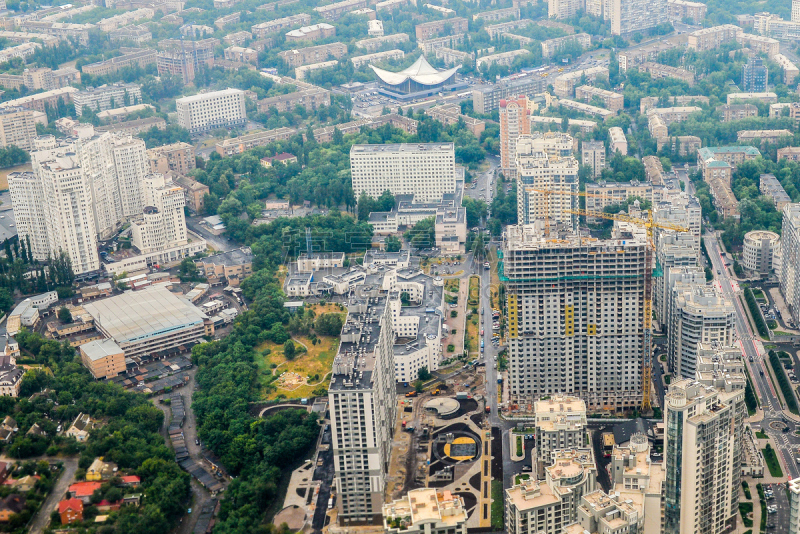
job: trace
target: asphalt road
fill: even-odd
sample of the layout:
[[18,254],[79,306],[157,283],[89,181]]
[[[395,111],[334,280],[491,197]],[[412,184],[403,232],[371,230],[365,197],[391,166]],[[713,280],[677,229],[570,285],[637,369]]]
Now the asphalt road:
[[38,513],[30,525],[29,534],[41,534],[49,523],[51,512],[56,509],[58,503],[66,493],[69,486],[74,482],[76,473],[78,466],[78,457],[73,458],[67,458],[63,460],[64,470],[42,505]]
[[235,248],[236,248],[233,242],[229,241],[223,236],[216,236],[207,230],[200,222],[203,219],[197,215],[192,217],[187,217],[186,220],[187,227],[193,232],[199,235],[206,240],[209,245],[216,250],[222,252],[226,252]]
[[[742,347],[754,386],[764,412],[764,418],[761,424],[762,430],[772,437],[782,464],[784,475],[793,479],[800,476],[800,470],[794,460],[793,449],[797,449],[800,439],[794,432],[798,427],[782,413],[779,398],[769,378],[766,351],[757,335],[752,330],[742,304],[733,288],[739,286],[729,278],[715,234],[705,233],[704,239],[713,267],[715,275],[725,297],[733,302],[736,312],[736,325],[739,343]],[[792,432],[784,433],[769,426],[775,421],[788,424]],[[780,510],[775,524],[788,524],[789,517],[781,515]]]

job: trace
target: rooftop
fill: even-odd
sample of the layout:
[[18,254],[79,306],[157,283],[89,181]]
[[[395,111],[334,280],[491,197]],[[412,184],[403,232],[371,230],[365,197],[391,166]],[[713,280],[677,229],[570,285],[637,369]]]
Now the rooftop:
[[228,266],[237,265],[244,265],[252,262],[253,256],[251,249],[248,247],[243,247],[204,258],[197,261],[203,264],[208,264]]
[[113,339],[106,339],[102,340],[96,340],[85,344],[80,347],[81,352],[86,355],[89,359],[93,361],[110,356],[123,353],[123,351]]
[[404,143],[400,144],[357,144],[352,146],[351,153],[390,153],[395,154],[408,153],[433,152],[444,152],[453,153],[454,147],[454,143],[425,143],[411,144]]

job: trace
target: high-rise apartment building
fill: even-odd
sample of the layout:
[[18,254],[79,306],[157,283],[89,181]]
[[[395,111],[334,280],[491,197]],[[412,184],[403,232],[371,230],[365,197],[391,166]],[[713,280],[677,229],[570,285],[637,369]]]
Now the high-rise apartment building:
[[676,234],[665,238],[656,250],[656,259],[663,272],[663,276],[653,277],[653,309],[663,328],[669,328],[670,310],[669,306],[672,287],[678,282],[705,284],[705,273],[698,265],[698,256],[690,246],[685,234]]
[[328,391],[338,513],[340,526],[379,522],[381,517],[388,465],[392,446],[392,434],[396,417],[396,407],[393,352],[394,335],[387,298],[400,299],[399,291],[386,296],[376,288],[362,290],[349,302],[347,319],[342,329],[340,345],[333,364],[331,383]]
[[[790,500],[789,534],[800,534],[800,478],[790,480],[788,485]],[[792,6],[793,10],[792,15],[794,20],[794,12],[795,6],[800,2],[794,1]]]
[[151,172],[165,173],[169,171],[173,171],[183,175],[196,168],[196,159],[194,146],[188,143],[183,142],[179,142],[150,149],[147,152]]
[[527,96],[522,95],[516,99],[508,100],[501,100],[499,113],[500,121],[500,136],[501,146],[500,150],[501,160],[501,169],[505,176],[512,179],[516,177],[516,146],[519,135],[531,134],[530,112]]
[[548,0],[548,18],[563,19],[570,18],[578,12],[584,10],[586,5],[585,0]]
[[[517,173],[517,202],[518,220],[520,224],[530,224],[537,220],[548,218],[552,221],[563,223],[573,230],[577,229],[577,216],[568,211],[578,209],[578,174],[579,164],[572,154],[574,139],[567,134],[552,132],[536,133],[519,137],[517,141],[516,163]],[[552,190],[553,194],[541,192]]]
[[780,245],[781,255],[780,267],[776,269],[781,290],[795,324],[800,324],[800,204],[793,203],[785,206],[783,210],[782,225]]
[[429,143],[422,144],[352,145],[350,153],[351,171],[353,190],[357,198],[364,192],[373,198],[378,198],[387,189],[394,195],[413,195],[415,202],[429,202],[441,200],[443,194],[455,192],[455,160],[453,143]]
[[196,133],[224,127],[237,126],[245,123],[247,119],[244,92],[240,90],[231,88],[225,90],[209,92],[181,98],[176,100],[176,108],[179,125],[192,133]]
[[665,401],[664,415],[665,419],[665,482],[664,533],[669,534],[681,534],[689,532],[700,534],[714,534],[731,530],[737,522],[740,483],[743,458],[743,433],[747,412],[744,400],[746,377],[740,357],[738,362],[717,359],[709,362],[710,369],[698,371],[697,377],[682,379],[670,385]]
[[613,35],[629,36],[637,32],[644,32],[661,24],[668,22],[666,0],[611,0],[611,31]]
[[187,231],[184,212],[185,200],[185,194],[183,189],[160,173],[154,173],[144,176],[143,214],[131,223],[131,230],[133,245],[144,254],[159,250],[163,250],[187,243]]
[[587,240],[574,235],[562,235],[557,240],[549,239],[535,225],[515,225],[507,228],[500,274],[507,291],[510,373],[507,381],[512,402],[531,402],[546,395],[569,394],[583,399],[591,409],[629,409],[642,403],[642,361],[648,338],[644,329],[645,283],[649,279],[646,241],[638,238],[624,240]]
[[732,343],[735,330],[735,309],[732,303],[722,295],[716,287],[678,282],[672,287],[670,318],[671,323],[668,327],[668,360],[670,368],[676,377],[693,378],[697,367],[698,343],[719,343],[727,346]]
[[725,24],[723,25],[706,28],[689,33],[687,39],[687,47],[699,51],[703,51],[712,50],[718,48],[721,44],[737,40],[743,34],[743,30],[739,27],[732,24]]
[[599,177],[606,164],[606,153],[605,144],[601,141],[582,141],[581,148],[582,164],[592,166],[592,174],[595,178]]
[[792,0],[791,13],[790,17],[792,22],[796,23],[800,23],[800,0]]
[[552,455],[554,451],[561,449],[573,449],[585,446],[587,434],[587,415],[585,402],[577,397],[556,395],[547,399],[534,401],[534,407],[535,425],[537,438],[536,459],[533,463],[533,472],[542,475],[544,467],[552,464]]
[[72,98],[75,108],[76,116],[81,117],[85,107],[88,107],[91,111],[98,112],[130,105],[136,105],[142,102],[141,86],[130,83],[115,83],[94,88],[90,88],[73,94]]
[[763,63],[763,59],[756,57],[751,57],[747,63],[742,68],[742,90],[746,92],[763,92],[767,90],[768,84],[768,69]]
[[32,111],[20,108],[0,111],[0,147],[6,147],[13,145],[30,152],[33,148],[33,139],[37,136],[35,123]]

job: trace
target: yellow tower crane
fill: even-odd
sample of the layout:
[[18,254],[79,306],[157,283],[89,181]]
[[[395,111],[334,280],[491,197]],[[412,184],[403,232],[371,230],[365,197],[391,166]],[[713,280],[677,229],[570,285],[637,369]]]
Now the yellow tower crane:
[[550,196],[554,194],[561,195],[568,195],[582,197],[604,198],[608,199],[612,198],[608,195],[588,193],[584,191],[575,192],[567,191],[559,191],[543,189],[532,187],[525,187],[525,191],[539,193],[544,196],[544,202],[545,214],[544,218],[545,228],[545,233],[548,237],[550,233],[550,219],[549,215],[550,211]]
[[567,212],[579,216],[594,217],[631,223],[646,228],[648,240],[645,257],[646,266],[645,271],[644,328],[644,343],[642,376],[643,384],[643,395],[641,405],[642,412],[651,411],[652,365],[652,273],[649,267],[652,263],[652,255],[655,251],[653,236],[654,227],[680,232],[689,232],[689,228],[670,223],[653,221],[651,209],[646,211],[647,215],[645,219],[637,218],[622,214],[612,214],[583,210],[567,210]]

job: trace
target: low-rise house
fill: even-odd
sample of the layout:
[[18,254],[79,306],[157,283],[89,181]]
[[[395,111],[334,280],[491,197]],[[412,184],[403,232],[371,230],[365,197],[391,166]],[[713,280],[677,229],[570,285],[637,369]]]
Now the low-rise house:
[[31,436],[38,436],[43,437],[47,435],[47,433],[37,424],[39,423],[34,423],[26,433],[26,435]]
[[285,165],[299,162],[296,156],[289,153],[284,152],[273,156],[263,157],[260,161],[262,166],[267,168],[272,167],[273,163],[281,163]]
[[236,287],[243,280],[252,273],[252,264],[253,256],[250,247],[242,247],[230,251],[196,260],[196,265],[200,271],[212,284],[223,279],[228,279],[228,285]]
[[58,507],[58,512],[60,516],[62,525],[68,525],[74,522],[78,522],[83,521],[83,503],[80,499],[74,498],[60,501]]
[[76,418],[65,434],[68,437],[72,437],[80,442],[84,442],[88,439],[90,432],[94,427],[94,424],[88,414],[80,413]]
[[13,515],[18,514],[24,510],[26,502],[26,500],[24,496],[15,493],[10,495],[1,501],[0,502],[0,523],[5,523],[9,521]]
[[72,498],[80,500],[85,504],[89,504],[94,491],[102,487],[102,483],[97,481],[87,481],[85,482],[80,482],[72,484],[68,489],[68,493]]
[[117,465],[111,462],[105,462],[102,457],[97,457],[86,471],[86,481],[102,481],[107,480],[115,476],[118,470]]

